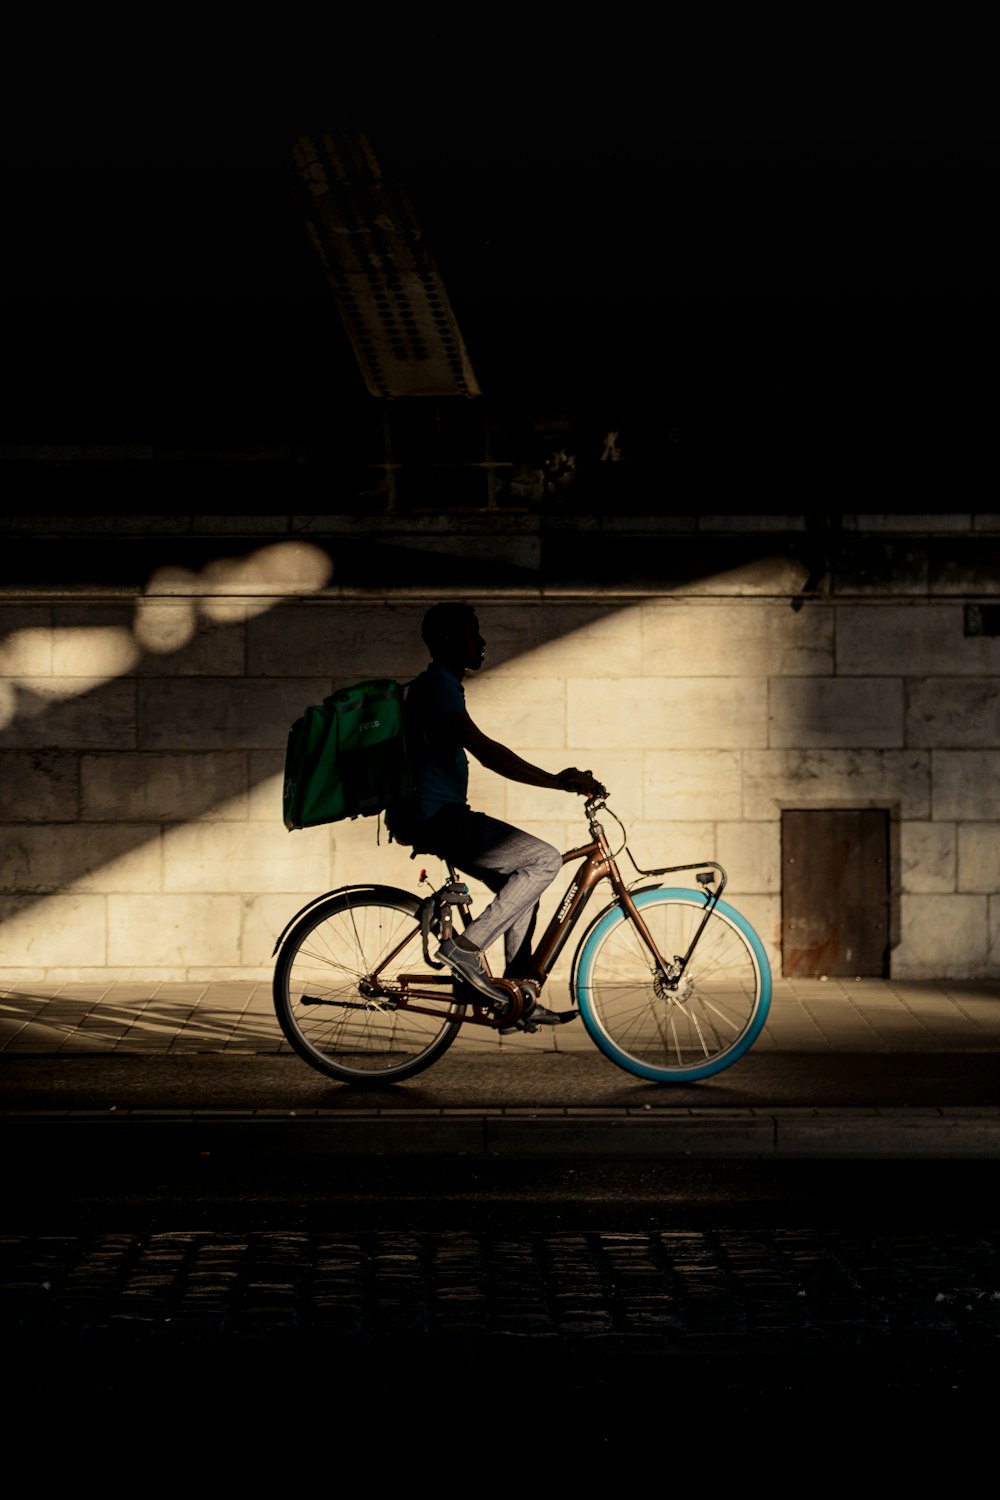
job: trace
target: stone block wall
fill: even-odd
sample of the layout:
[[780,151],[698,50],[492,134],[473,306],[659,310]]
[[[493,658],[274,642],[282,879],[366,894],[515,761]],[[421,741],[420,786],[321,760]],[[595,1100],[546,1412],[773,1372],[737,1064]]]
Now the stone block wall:
[[[958,589],[887,589],[827,588],[804,600],[786,585],[789,557],[778,555],[772,574],[759,562],[751,578],[648,589],[470,588],[489,647],[485,670],[466,684],[469,710],[484,730],[545,767],[586,766],[605,781],[640,867],[719,859],[729,874],[727,896],[756,926],[780,974],[782,808],[886,807],[893,827],[892,975],[899,977],[1000,977],[1000,638],[965,634],[964,597]],[[361,880],[413,887],[420,868],[368,820],[288,833],[281,822],[280,783],[288,727],[305,705],[358,678],[392,675],[407,680],[425,665],[419,622],[433,594],[321,585],[259,597],[213,590],[209,580],[196,601],[90,590],[75,595],[10,591],[0,606],[0,980],[21,983],[98,977],[195,980],[269,976],[274,940],[300,906],[325,890]],[[566,848],[584,837],[580,803],[564,795],[508,783],[473,765],[472,801]],[[557,904],[561,881],[546,902],[543,917]]]

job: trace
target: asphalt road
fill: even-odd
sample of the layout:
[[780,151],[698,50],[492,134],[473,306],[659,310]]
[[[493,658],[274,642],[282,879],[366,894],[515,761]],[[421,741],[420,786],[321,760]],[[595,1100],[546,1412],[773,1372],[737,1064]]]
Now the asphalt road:
[[6,1054],[0,1058],[0,1089],[6,1110],[225,1110],[248,1111],[307,1109],[341,1112],[386,1109],[429,1111],[464,1109],[645,1108],[700,1109],[990,1107],[1000,1105],[1000,1058],[996,1052],[753,1052],[720,1075],[691,1085],[647,1083],[624,1073],[595,1052],[448,1054],[424,1074],[391,1088],[365,1088],[328,1081],[292,1055],[271,1056],[212,1053],[145,1057],[109,1054],[68,1057]]
[[897,1232],[924,1230],[932,1222],[966,1228],[999,1225],[1000,1161],[844,1160],[792,1161],[472,1159],[462,1157],[346,1158],[331,1154],[309,1124],[291,1127],[270,1122],[168,1124],[146,1120],[106,1128],[39,1123],[5,1129],[5,1169],[0,1228],[55,1234],[66,1231],[163,1233],[182,1223],[188,1229],[234,1232],[289,1230],[322,1234],[340,1230],[466,1232],[622,1230],[630,1233],[683,1226],[727,1229],[819,1224]]

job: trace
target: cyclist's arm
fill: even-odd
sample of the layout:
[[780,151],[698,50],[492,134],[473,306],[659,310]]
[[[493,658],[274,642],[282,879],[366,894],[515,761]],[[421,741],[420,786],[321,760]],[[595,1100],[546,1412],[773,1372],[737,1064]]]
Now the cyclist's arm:
[[460,743],[486,768],[506,778],[528,785],[589,795],[596,789],[597,783],[589,773],[570,767],[554,775],[526,761],[507,747],[484,734],[466,713],[449,716],[450,724]]

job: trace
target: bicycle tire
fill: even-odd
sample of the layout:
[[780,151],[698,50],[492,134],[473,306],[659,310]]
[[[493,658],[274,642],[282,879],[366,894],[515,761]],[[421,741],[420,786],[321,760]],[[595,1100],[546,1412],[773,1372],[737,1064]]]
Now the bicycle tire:
[[[765,1024],[771,997],[770,967],[759,938],[745,918],[721,900],[711,913],[676,993],[657,979],[651,954],[621,907],[617,905],[598,917],[578,947],[571,980],[574,998],[591,1039],[612,1062],[640,1078],[660,1082],[691,1082],[714,1075],[738,1061],[752,1046]],[[705,895],[697,891],[663,888],[638,892],[632,896],[666,963],[685,953],[705,912]]]
[[403,1081],[426,1069],[443,1055],[456,1037],[465,1008],[448,989],[449,1010],[440,1016],[423,1015],[364,992],[361,985],[411,929],[411,935],[380,977],[390,980],[397,974],[432,974],[424,960],[418,914],[421,902],[408,892],[386,887],[364,887],[335,894],[306,912],[289,931],[279,950],[273,978],[273,1001],[282,1033],[300,1058],[326,1076],[355,1084],[377,1086]]

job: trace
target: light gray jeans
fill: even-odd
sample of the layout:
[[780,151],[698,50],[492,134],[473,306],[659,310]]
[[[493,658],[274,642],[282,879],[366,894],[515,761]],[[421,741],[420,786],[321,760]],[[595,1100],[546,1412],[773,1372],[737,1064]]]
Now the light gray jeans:
[[521,978],[529,957],[539,898],[556,877],[562,866],[561,854],[553,845],[487,815],[455,804],[424,824],[413,841],[416,851],[433,853],[451,861],[460,873],[479,880],[495,893],[494,900],[465,928],[464,937],[480,949],[486,949],[503,934],[507,974]]

